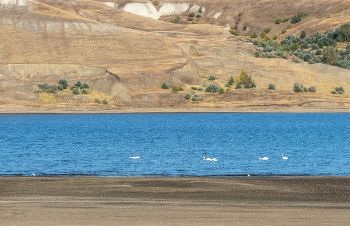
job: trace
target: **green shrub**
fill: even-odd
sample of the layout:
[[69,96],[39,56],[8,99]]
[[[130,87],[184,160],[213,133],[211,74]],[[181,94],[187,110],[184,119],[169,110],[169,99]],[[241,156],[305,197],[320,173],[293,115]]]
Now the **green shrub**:
[[311,44],[311,49],[314,50],[318,50],[319,48],[320,47],[316,44],[315,43]]
[[271,90],[276,90],[276,86],[273,84],[269,84],[268,89]]
[[160,1],[158,0],[152,0],[152,2],[154,6],[158,6],[160,3]]
[[273,40],[277,40],[278,39],[278,35],[274,35],[272,38]]
[[219,94],[223,94],[224,93],[224,89],[220,87],[219,90]]
[[242,30],[243,31],[247,30],[247,25],[243,25]]
[[212,81],[216,79],[217,78],[213,75],[212,75],[207,79],[211,81]]
[[350,41],[350,23],[345,23],[347,24],[344,24],[339,27],[335,30],[335,37],[340,37],[342,41]]
[[300,36],[301,39],[304,39],[306,36],[306,31],[304,30],[302,30]]
[[291,35],[287,35],[289,36],[287,37],[289,41],[291,41],[293,43],[299,43],[301,41],[300,37],[297,36],[293,34],[289,34]]
[[170,87],[168,83],[166,82],[168,81],[163,81],[161,87],[163,89],[169,89]]
[[314,86],[310,86],[312,87],[309,87],[308,91],[311,92],[316,92],[316,88]]
[[333,90],[333,91],[330,92],[333,94],[337,94],[337,92]]
[[287,32],[287,30],[286,29],[282,29],[281,32],[283,34]]
[[219,91],[219,86],[215,84],[211,84],[213,83],[209,84],[206,88],[205,92],[210,92],[214,93]]
[[293,91],[296,92],[303,92],[304,91],[303,88],[304,88],[301,84],[295,83],[294,86]]
[[80,80],[79,80],[75,83],[75,87],[76,86],[82,89],[83,87],[83,86]]
[[193,87],[192,85],[191,89],[193,90],[197,90],[197,87]]
[[81,94],[87,94],[87,92],[84,88],[81,92]]
[[269,27],[267,27],[263,29],[263,31],[266,35],[267,34],[270,32],[271,28]]
[[[319,49],[316,51],[316,55],[322,55],[322,51],[323,50]],[[318,46],[318,45],[317,44],[317,46]]]
[[242,87],[240,82],[237,82],[236,85],[235,89],[241,89]]
[[308,49],[309,47],[308,43],[306,42],[302,42],[301,47],[303,49]]
[[340,94],[340,93],[343,94],[345,92],[343,88],[344,87],[336,87],[335,90],[336,92]]
[[280,42],[279,42],[275,40],[270,40],[266,42],[266,45],[273,47],[273,49],[279,49],[281,46]]
[[79,90],[77,86],[74,86],[72,90],[74,95],[79,95],[80,94]]
[[60,92],[61,91],[64,89],[62,85],[61,84],[57,86],[57,88]]
[[291,29],[291,24],[287,24],[285,28],[286,30]]
[[270,37],[266,34],[262,40],[260,41],[265,42],[266,42],[270,40]]
[[250,38],[257,38],[257,32],[256,31],[252,31],[250,35]]
[[202,87],[200,87],[196,90],[199,91],[203,91]]
[[279,16],[278,18],[274,20],[275,25],[276,24],[280,24],[282,21],[282,20]]
[[195,13],[194,12],[190,12],[188,16],[190,17],[194,17],[195,15]]
[[254,54],[254,57],[260,58],[261,56],[261,55],[260,51],[256,50]]
[[198,12],[198,13],[202,14],[200,13],[203,13],[202,7],[199,7]]
[[108,102],[105,98],[102,103],[105,105],[108,105]]
[[179,23],[180,19],[179,18],[175,18],[171,20],[170,21],[170,22],[175,23]]
[[302,12],[298,12],[298,14],[293,16],[291,19],[291,23],[294,24],[299,22],[300,20],[301,22],[302,17],[305,16],[305,13],[301,11]]
[[346,50],[350,51],[350,42],[348,45],[347,43]]
[[263,50],[263,52],[270,52],[274,50],[274,48],[270,46],[266,46]]
[[174,93],[178,93],[177,92],[179,88],[177,85],[174,85],[172,88],[172,92]]
[[229,32],[233,35],[238,36],[238,32],[236,30],[232,29],[230,29]]
[[291,50],[294,51],[299,48],[299,45],[297,43],[293,43],[291,47]]
[[323,53],[323,57],[322,61],[326,63],[331,65],[335,65],[338,60],[338,54],[335,48],[334,47],[330,47],[328,46],[324,48]]
[[200,18],[201,16],[202,15],[198,13],[197,15],[196,13],[196,18]]
[[291,51],[291,47],[289,45],[285,44],[281,46],[280,50],[283,51],[289,51],[287,52]]
[[282,23],[288,22],[289,21],[289,17],[285,17],[282,19]]
[[194,101],[201,101],[204,99],[202,97],[197,94],[195,94],[193,95],[191,100]]
[[244,88],[252,88],[256,87],[256,85],[253,80],[251,76],[249,74],[248,76],[243,83],[244,84]]
[[304,41],[305,41],[309,44],[313,43],[312,42],[312,39],[308,36],[307,35],[304,39]]
[[339,42],[343,42],[342,38],[338,36],[338,37],[335,38],[335,41]]
[[38,88],[41,89],[42,92],[52,93],[56,94],[58,89],[57,86],[58,85],[52,85],[46,82],[45,82],[41,84],[38,84]]
[[228,81],[229,85],[231,85],[235,83],[234,78],[233,79],[232,75]]
[[334,39],[335,35],[335,30],[329,30],[327,33],[326,37],[330,39]]
[[84,83],[83,86],[84,89],[88,89],[89,87],[90,86],[86,83]]
[[189,93],[186,93],[184,96],[184,97],[186,100],[190,100],[191,96]]
[[64,88],[62,89],[67,89],[68,85],[67,81],[65,80],[67,79],[62,78],[60,80],[59,78],[58,84],[62,86]]

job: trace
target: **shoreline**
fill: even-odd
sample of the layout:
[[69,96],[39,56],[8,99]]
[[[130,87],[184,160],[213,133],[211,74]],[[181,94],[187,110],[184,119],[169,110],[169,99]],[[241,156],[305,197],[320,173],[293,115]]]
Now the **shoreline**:
[[179,108],[141,108],[119,109],[93,109],[95,110],[87,109],[63,110],[40,108],[42,109],[12,108],[7,109],[1,106],[0,107],[0,115],[5,114],[155,114],[178,113],[184,113],[182,114],[191,113],[350,113],[350,109],[344,108],[340,109],[322,108],[284,108],[274,109],[238,108],[233,109],[231,108],[223,109],[211,108],[213,109],[201,108],[193,108],[189,109]]
[[130,177],[126,178],[108,177],[0,177],[0,214],[2,221],[2,225],[167,225],[319,225],[324,224],[345,226],[350,224],[350,177],[321,177],[197,177],[193,178],[185,177],[180,178],[168,177]]

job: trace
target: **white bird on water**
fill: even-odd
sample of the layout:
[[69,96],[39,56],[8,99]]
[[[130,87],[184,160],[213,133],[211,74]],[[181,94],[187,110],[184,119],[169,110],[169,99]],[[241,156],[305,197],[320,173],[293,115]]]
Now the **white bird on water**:
[[259,160],[269,160],[269,158],[267,157],[262,157],[264,158],[259,158]]
[[36,174],[32,173],[32,176],[36,176]]
[[251,177],[251,175],[249,174],[246,175],[249,177]]
[[283,160],[287,160],[289,158],[287,157],[282,154],[282,158]]
[[140,157],[139,156],[135,156],[133,157],[129,157],[129,159],[140,159]]
[[211,159],[212,158],[208,158],[202,157],[203,161],[219,161],[215,158]]

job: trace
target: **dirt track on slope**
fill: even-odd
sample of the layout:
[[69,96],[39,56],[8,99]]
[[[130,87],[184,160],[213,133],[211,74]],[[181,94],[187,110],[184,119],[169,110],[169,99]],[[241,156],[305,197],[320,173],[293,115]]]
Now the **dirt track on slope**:
[[304,177],[282,178],[147,178],[61,177],[1,177],[0,182],[0,211],[1,225],[319,225],[323,224],[336,225],[350,225],[350,177]]

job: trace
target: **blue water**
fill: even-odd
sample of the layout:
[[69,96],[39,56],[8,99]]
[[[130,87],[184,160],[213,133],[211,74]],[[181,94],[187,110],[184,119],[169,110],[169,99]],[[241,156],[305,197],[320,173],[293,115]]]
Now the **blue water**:
[[[253,176],[318,176],[322,175],[337,176],[350,176],[350,114],[271,114],[223,113],[197,114],[189,113],[187,114],[30,114],[0,115],[0,176],[30,176],[34,173],[38,176],[67,176],[80,175],[117,176],[245,176],[249,173]],[[217,162],[201,160],[203,156],[207,158],[218,158]],[[258,160],[264,156],[269,157],[268,161]],[[282,160],[282,154],[288,156],[288,160]],[[140,156],[140,159],[128,159],[132,156]]]

